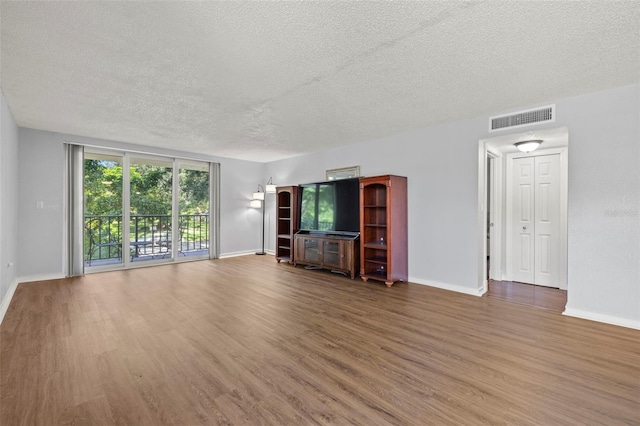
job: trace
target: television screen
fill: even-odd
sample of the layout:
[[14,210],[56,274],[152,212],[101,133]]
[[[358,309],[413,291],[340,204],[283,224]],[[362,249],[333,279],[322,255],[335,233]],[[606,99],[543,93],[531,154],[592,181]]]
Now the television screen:
[[300,230],[330,232],[359,232],[359,178],[324,182],[301,185],[300,212]]

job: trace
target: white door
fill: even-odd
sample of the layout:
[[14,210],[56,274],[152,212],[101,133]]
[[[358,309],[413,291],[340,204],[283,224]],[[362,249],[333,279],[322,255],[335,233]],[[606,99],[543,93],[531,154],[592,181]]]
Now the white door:
[[512,280],[527,283],[535,283],[534,268],[535,255],[534,236],[534,190],[534,157],[513,159],[513,208],[512,229],[513,249],[512,260],[513,264],[512,271]]
[[535,156],[535,211],[534,215],[535,221],[535,284],[559,288],[560,246],[560,162],[559,155]]
[[560,156],[555,154],[534,157],[518,158],[513,160],[513,202],[512,207],[513,217],[512,222],[513,254],[512,279],[515,281],[559,288],[560,272],[560,219],[561,215],[560,192]]

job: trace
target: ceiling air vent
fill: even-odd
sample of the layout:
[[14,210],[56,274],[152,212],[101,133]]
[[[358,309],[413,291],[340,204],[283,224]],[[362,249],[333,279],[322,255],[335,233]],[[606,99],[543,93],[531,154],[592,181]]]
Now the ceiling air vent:
[[532,110],[522,111],[506,115],[494,117],[490,117],[490,126],[489,131],[495,131],[507,128],[519,127],[544,122],[555,122],[555,105],[552,105]]

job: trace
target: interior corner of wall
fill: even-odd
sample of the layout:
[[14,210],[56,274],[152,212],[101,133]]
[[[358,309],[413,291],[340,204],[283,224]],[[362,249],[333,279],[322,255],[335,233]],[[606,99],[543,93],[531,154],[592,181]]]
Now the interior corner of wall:
[[10,305],[12,299],[17,288],[19,282],[17,278],[14,278],[13,282],[10,285],[0,304],[0,324],[1,324]]

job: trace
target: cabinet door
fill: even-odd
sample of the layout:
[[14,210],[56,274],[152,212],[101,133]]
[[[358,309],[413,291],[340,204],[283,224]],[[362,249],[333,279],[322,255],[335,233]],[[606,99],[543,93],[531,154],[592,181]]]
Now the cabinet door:
[[344,255],[342,249],[342,242],[338,241],[324,240],[322,243],[323,261],[323,265],[329,267],[333,267],[339,269],[343,269],[343,263]]
[[304,250],[303,256],[303,260],[306,262],[320,263],[320,240],[313,238],[304,238],[303,250]]

